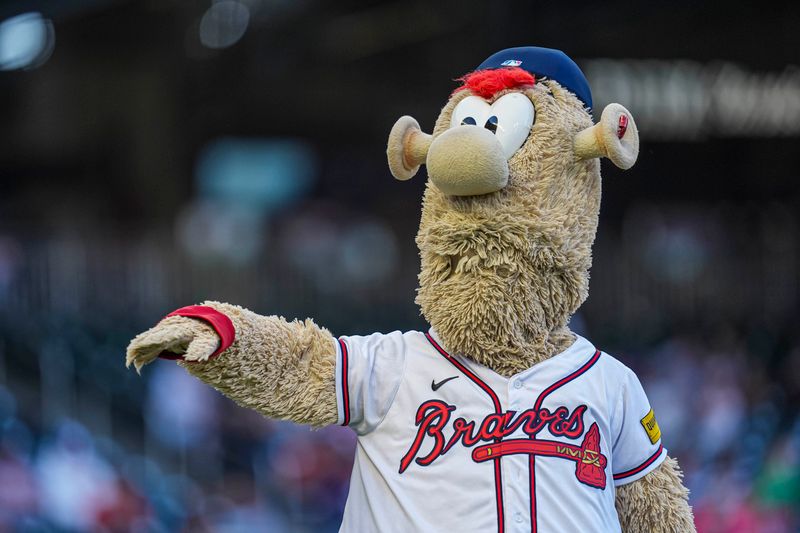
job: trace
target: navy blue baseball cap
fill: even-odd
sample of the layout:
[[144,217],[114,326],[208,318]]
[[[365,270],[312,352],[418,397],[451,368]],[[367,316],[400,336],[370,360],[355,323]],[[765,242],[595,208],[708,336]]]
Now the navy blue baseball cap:
[[592,100],[591,91],[587,79],[576,63],[563,52],[555,49],[527,46],[506,49],[496,53],[491,56],[478,66],[476,70],[493,69],[508,67],[518,67],[538,77],[546,77],[556,81],[562,86],[574,93],[588,108],[592,108]]

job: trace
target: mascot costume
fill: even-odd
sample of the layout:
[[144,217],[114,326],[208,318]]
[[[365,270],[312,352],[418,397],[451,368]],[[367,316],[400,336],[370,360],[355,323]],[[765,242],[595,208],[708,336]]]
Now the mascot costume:
[[289,321],[277,316],[262,316],[232,304],[209,302],[176,310],[130,343],[126,360],[138,369],[159,357],[176,359],[189,372],[244,406],[271,417],[319,427],[331,424],[347,425],[358,435],[355,461],[341,531],[353,533],[386,532],[694,532],[693,518],[677,462],[666,454],[656,419],[638,379],[629,368],[568,329],[569,319],[587,297],[592,246],[598,223],[601,194],[600,157],[606,157],[623,170],[631,167],[638,156],[638,132],[629,111],[616,103],[605,107],[599,123],[593,126],[591,92],[582,71],[562,51],[525,46],[497,52],[463,78],[440,113],[431,136],[422,132],[414,118],[400,117],[390,133],[387,154],[393,176],[409,180],[424,163],[429,176],[416,240],[421,258],[417,302],[430,330],[336,337],[310,319]]

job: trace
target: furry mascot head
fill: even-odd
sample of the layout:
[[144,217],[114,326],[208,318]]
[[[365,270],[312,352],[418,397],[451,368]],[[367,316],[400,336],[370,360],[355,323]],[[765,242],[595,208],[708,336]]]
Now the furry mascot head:
[[638,133],[630,113],[617,103],[607,106],[598,125],[593,126],[590,111],[592,100],[588,84],[578,66],[561,51],[526,46],[505,50],[490,57],[474,72],[463,77],[463,85],[454,92],[437,119],[433,136],[424,135],[412,117],[401,117],[390,134],[387,156],[394,177],[409,180],[425,162],[429,177],[417,241],[422,261],[418,302],[425,317],[453,352],[461,353],[505,375],[511,375],[562,351],[573,339],[565,325],[587,296],[591,251],[597,226],[601,192],[599,156],[607,156],[621,168],[631,168],[638,154]]

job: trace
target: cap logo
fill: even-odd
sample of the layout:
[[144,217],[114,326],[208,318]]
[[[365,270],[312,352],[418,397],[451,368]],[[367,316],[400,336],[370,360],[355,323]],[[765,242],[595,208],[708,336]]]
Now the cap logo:
[[476,71],[487,70],[500,70],[511,67],[526,71],[537,78],[547,78],[558,83],[578,98],[588,108],[592,108],[592,101],[591,92],[588,81],[578,65],[563,52],[555,49],[527,46],[504,49],[491,55],[479,65]]

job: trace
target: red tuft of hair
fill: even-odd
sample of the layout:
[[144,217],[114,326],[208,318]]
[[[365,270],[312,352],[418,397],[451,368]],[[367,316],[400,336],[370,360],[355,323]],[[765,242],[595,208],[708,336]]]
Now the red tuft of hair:
[[485,99],[490,98],[502,90],[525,86],[531,86],[535,84],[535,77],[530,73],[518,67],[506,67],[508,68],[490,69],[474,71],[458,79],[463,84],[454,91],[454,93],[463,90],[468,89],[477,95]]

